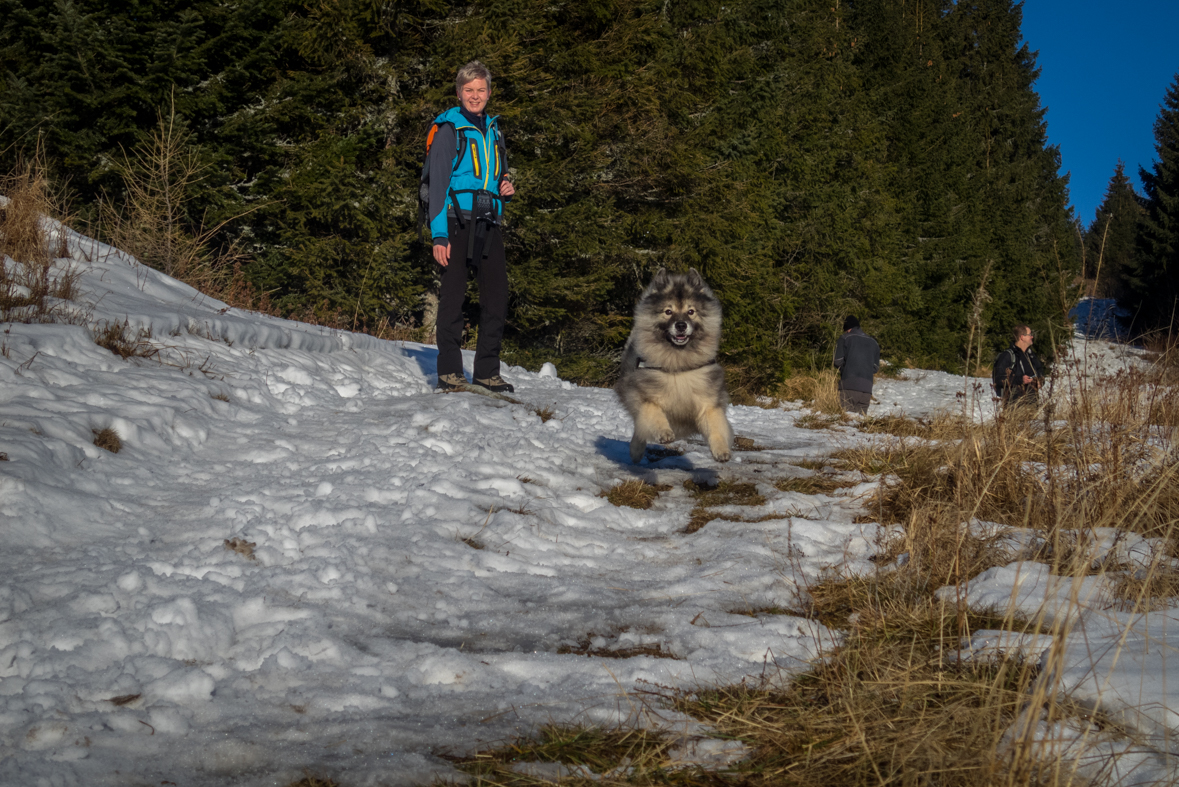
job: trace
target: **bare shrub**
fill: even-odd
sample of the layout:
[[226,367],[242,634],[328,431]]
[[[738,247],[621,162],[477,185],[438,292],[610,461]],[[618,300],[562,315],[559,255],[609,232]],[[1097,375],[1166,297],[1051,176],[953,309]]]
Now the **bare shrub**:
[[159,355],[159,349],[151,343],[151,331],[146,329],[131,330],[128,321],[121,323],[117,322],[104,322],[94,326],[91,331],[96,344],[125,359],[133,357],[151,358]]
[[220,248],[215,241],[221,230],[229,223],[244,216],[248,211],[209,227],[203,217],[191,216],[194,188],[207,177],[209,167],[201,162],[200,153],[178,121],[173,105],[167,113],[161,112],[152,134],[123,157],[115,166],[123,182],[123,199],[119,204],[107,194],[100,202],[96,233],[109,243],[131,254],[144,263],[234,306],[270,312],[269,296],[259,292],[245,279],[240,264],[246,257],[235,244]]

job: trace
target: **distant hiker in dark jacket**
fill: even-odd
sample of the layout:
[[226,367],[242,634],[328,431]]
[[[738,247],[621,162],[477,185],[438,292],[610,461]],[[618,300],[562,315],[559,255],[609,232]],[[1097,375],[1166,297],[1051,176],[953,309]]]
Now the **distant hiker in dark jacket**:
[[878,343],[861,330],[859,320],[854,316],[848,316],[844,323],[844,333],[837,341],[833,365],[840,371],[839,390],[840,403],[845,410],[858,413],[866,413],[871,399],[874,375],[880,365],[880,351]]
[[472,61],[461,68],[456,77],[456,91],[460,103],[435,119],[438,129],[427,157],[430,175],[428,217],[433,243],[432,256],[442,269],[441,288],[436,327],[438,388],[443,391],[462,390],[466,384],[461,357],[462,308],[467,288],[468,267],[473,269],[478,281],[481,313],[473,372],[473,383],[497,393],[512,392],[514,388],[500,377],[500,348],[506,320],[508,293],[505,254],[500,220],[506,200],[515,194],[514,185],[506,179],[507,167],[497,118],[486,113],[492,85],[492,74],[481,62]]
[[1013,344],[996,358],[993,368],[993,382],[996,395],[1002,399],[1004,406],[1017,402],[1034,404],[1038,399],[1038,391],[1044,375],[1044,366],[1031,348],[1035,335],[1029,326],[1020,324],[1013,329]]

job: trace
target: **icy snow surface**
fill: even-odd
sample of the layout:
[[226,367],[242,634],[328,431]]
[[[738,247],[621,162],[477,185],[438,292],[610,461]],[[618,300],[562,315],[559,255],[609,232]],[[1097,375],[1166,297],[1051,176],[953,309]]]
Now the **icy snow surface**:
[[[287,784],[310,768],[350,786],[416,784],[455,773],[440,754],[468,752],[522,735],[547,722],[613,723],[627,719],[683,731],[685,760],[724,762],[741,753],[700,738],[699,727],[669,711],[643,708],[627,692],[651,684],[686,687],[795,672],[840,635],[800,616],[736,613],[797,606],[799,589],[826,569],[871,572],[880,528],[853,522],[872,483],[829,496],[778,492],[772,481],[811,473],[796,464],[865,439],[852,428],[818,432],[793,426],[799,409],[731,408],[735,431],[756,445],[719,466],[699,439],[676,445],[684,454],[627,463],[628,420],[610,391],[572,386],[549,364],[539,375],[505,367],[519,404],[471,394],[435,394],[435,348],[314,327],[229,309],[103,245],[70,233],[71,263],[79,268],[91,325],[117,321],[149,332],[160,358],[124,360],[97,346],[84,326],[4,324],[0,342],[0,465],[0,785]],[[697,533],[683,534],[693,504],[683,482],[752,481],[767,501],[761,507],[721,509],[759,522],[714,520]],[[886,380],[875,406],[918,414],[961,405],[962,379],[931,372],[909,381]],[[672,485],[649,510],[614,507],[600,493],[633,477]],[[1150,692],[1162,711],[1149,718],[1172,728],[1161,648],[1153,646]],[[657,646],[664,655],[613,659],[560,651],[593,649],[594,653]],[[124,441],[117,455],[93,445],[94,432],[109,427]],[[1133,684],[1137,661],[1125,659],[1115,674]]]

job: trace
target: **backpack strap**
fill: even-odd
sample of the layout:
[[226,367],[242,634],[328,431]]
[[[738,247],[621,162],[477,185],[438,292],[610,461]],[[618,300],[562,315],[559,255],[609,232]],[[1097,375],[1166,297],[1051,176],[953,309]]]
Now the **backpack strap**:
[[[995,366],[998,367],[998,360],[1004,357],[1005,355],[1010,357],[1010,366],[1008,367],[1007,374],[1010,379],[1016,360],[1014,352],[1009,347],[997,355]],[[1001,395],[1009,380],[1003,379],[999,379],[997,367],[993,372],[992,384],[996,392]]]

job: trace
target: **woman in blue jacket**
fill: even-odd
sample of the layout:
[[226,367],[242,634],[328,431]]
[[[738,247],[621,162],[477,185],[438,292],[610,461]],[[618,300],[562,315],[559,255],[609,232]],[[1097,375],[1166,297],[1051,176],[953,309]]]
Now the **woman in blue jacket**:
[[491,94],[492,75],[480,61],[472,61],[461,68],[456,77],[456,91],[460,105],[440,114],[435,121],[437,128],[429,147],[429,198],[428,217],[433,244],[433,257],[442,269],[437,331],[439,390],[460,390],[466,385],[461,358],[462,307],[466,291],[468,266],[474,270],[479,288],[480,319],[472,382],[499,394],[514,389],[500,377],[500,351],[506,318],[508,295],[505,255],[500,221],[506,201],[516,193],[513,184],[506,179],[505,150],[495,117],[484,112]]

